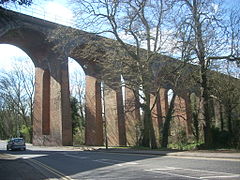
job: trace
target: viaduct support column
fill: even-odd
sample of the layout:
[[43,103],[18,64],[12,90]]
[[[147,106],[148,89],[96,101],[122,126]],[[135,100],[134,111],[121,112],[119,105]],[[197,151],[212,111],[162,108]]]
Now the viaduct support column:
[[43,64],[36,67],[35,97],[34,101],[33,126],[33,144],[36,145],[56,146],[61,145],[72,145],[72,131],[71,114],[69,96],[68,73],[67,63],[57,63],[61,61],[58,58],[58,61],[49,61],[48,66]]
[[156,139],[157,146],[159,147],[160,145],[160,138],[161,134],[160,129],[162,125],[162,114],[160,98],[161,98],[159,93],[159,96],[156,96],[152,94],[150,96],[150,108],[153,108],[151,113],[152,117],[152,122],[153,126]]
[[120,87],[116,93],[117,93],[116,102],[117,100],[117,107],[118,123],[119,139],[119,145],[122,146],[126,146],[126,134],[125,119],[124,115],[123,100],[122,87]]
[[[44,76],[43,78],[44,70],[38,67],[36,67],[35,70],[35,90],[33,114],[33,145],[43,145],[43,137],[42,133],[43,125],[42,127],[43,121],[42,123],[43,108],[45,108],[46,108],[46,106],[44,107],[43,102],[43,82]],[[47,113],[50,113],[49,109]],[[48,109],[50,108],[48,106],[47,109]],[[49,119],[48,122],[50,122]],[[50,96],[50,93],[49,94]],[[48,116],[49,118],[49,115]]]
[[65,63],[62,63],[61,66],[61,93],[62,115],[62,144],[65,145],[72,145],[73,142],[72,125],[71,109],[70,100],[69,81],[68,62],[69,61],[65,61]]
[[111,88],[106,86],[105,89],[104,95],[105,107],[105,112],[107,128],[107,132],[108,144],[111,146],[118,146],[120,145],[125,146],[126,144],[125,125],[123,106],[122,91],[120,90],[117,91]]
[[186,111],[187,125],[187,135],[191,135],[192,134],[192,130],[191,126],[192,122],[192,115],[191,102],[190,95],[187,93],[184,98],[185,102]]
[[101,83],[97,81],[98,80],[94,77],[90,76],[86,76],[86,111],[85,109],[86,115],[86,127],[85,140],[87,145],[103,145],[103,128],[102,113],[101,94]]
[[187,121],[185,101],[180,95],[177,95],[175,99],[174,106],[174,114],[173,114],[174,116],[175,128],[179,128],[181,127],[186,133],[186,135],[188,131],[187,128]]
[[138,145],[141,134],[140,129],[141,125],[140,118],[140,110],[138,106],[137,108],[137,101],[140,99],[136,99],[132,90],[126,87],[125,90],[125,111],[126,135],[127,145],[132,146]]
[[162,123],[164,121],[168,110],[168,93],[167,95],[168,90],[164,88],[160,88],[159,95],[160,106],[162,118],[161,116]]

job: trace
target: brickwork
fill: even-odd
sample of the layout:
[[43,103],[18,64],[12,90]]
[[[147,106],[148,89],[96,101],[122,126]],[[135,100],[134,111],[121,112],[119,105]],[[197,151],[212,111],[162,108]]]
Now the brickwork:
[[160,144],[160,128],[161,122],[159,121],[161,114],[161,112],[159,108],[159,102],[160,104],[158,96],[156,96],[152,94],[150,96],[150,108],[152,108],[152,113],[151,111],[152,118],[152,122],[153,126],[156,139],[157,145],[159,148]]
[[48,70],[45,70],[43,74],[42,95],[43,93],[42,104],[42,134],[45,135],[49,135],[50,133],[50,75]]
[[[62,39],[56,39],[50,43],[46,40],[48,35],[51,31],[59,26],[65,28],[62,26],[35,18],[23,15],[9,11],[10,17],[9,19],[0,21],[0,43],[6,43],[18,46],[26,52],[32,59],[36,67],[34,108],[33,131],[33,145],[72,145],[72,127],[70,103],[69,96],[69,80],[67,58],[74,50],[75,56],[80,64],[85,65],[86,75],[86,106],[85,110],[86,118],[86,145],[103,145],[103,137],[102,98],[104,98],[105,106],[105,112],[109,145],[136,145],[140,137],[140,129],[142,125],[140,119],[140,111],[136,104],[138,100],[130,89],[125,88],[125,102],[123,102],[123,93],[121,88],[116,90],[109,87],[105,89],[105,96],[101,98],[101,83],[98,76],[101,76],[100,69],[95,62],[88,59],[81,59],[81,49],[92,34],[85,34],[81,31],[80,35],[71,42],[68,47],[65,43],[57,50],[53,48],[55,42],[59,43]],[[176,96],[174,119],[180,123],[186,130],[187,134],[191,134],[191,114],[191,101],[188,93]],[[160,134],[159,128],[163,125],[168,108],[168,102],[167,89],[161,88],[159,92],[159,97],[157,100],[152,112],[152,120],[158,143]],[[215,101],[214,106],[215,120],[219,119],[220,107]],[[153,105],[155,96],[151,95],[151,105]],[[202,102],[198,99],[199,108],[202,109]],[[200,111],[198,119],[203,119],[203,115]],[[90,38],[96,39],[95,34]],[[10,19],[16,19],[18,21],[13,21]]]
[[72,145],[73,140],[72,133],[72,128],[71,113],[70,101],[69,82],[68,63],[66,57],[65,63],[62,63],[61,66],[61,94],[62,114],[62,144],[65,145]]
[[161,110],[162,120],[163,122],[166,115],[168,108],[168,100],[167,93],[167,89],[162,88],[160,88],[159,92],[160,106]]
[[187,92],[184,97],[185,103],[186,121],[187,119],[187,136],[191,135],[192,134],[192,130],[191,126],[192,122],[192,116],[191,103],[190,96]]
[[180,96],[176,96],[175,100],[174,111],[173,117],[177,127],[180,127],[181,126],[184,130],[185,128],[185,132],[188,132],[187,126],[187,122],[186,107],[185,100]]
[[121,86],[116,93],[118,94],[116,94],[117,108],[118,124],[119,141],[119,145],[122,146],[126,146],[126,133],[125,120],[123,104],[123,100],[122,89]]
[[106,87],[105,90],[104,94],[105,94],[104,100],[105,102],[105,112],[107,128],[107,132],[108,144],[111,146],[117,146],[120,144],[119,139],[118,121],[117,102],[117,95],[116,91],[110,88],[111,87]]
[[140,130],[141,126],[140,117],[140,111],[138,107],[136,105],[136,101],[137,101],[133,93],[133,91],[128,88],[125,88],[125,119],[126,135],[127,145],[137,145],[140,138]]
[[41,136],[42,132],[42,97],[43,99],[42,94],[43,96],[42,91],[43,91],[42,87],[43,87],[41,83],[43,80],[43,76],[44,70],[40,68],[36,67],[35,70],[35,89],[34,104],[33,119],[33,144],[37,145],[41,145],[42,144],[42,140]]
[[103,145],[103,131],[102,114],[102,110],[101,105],[102,107],[101,100],[101,85],[97,80],[95,77],[90,76],[86,76],[86,95],[85,93],[86,101],[86,128],[85,132],[86,132],[85,136],[86,136],[85,140],[87,145]]

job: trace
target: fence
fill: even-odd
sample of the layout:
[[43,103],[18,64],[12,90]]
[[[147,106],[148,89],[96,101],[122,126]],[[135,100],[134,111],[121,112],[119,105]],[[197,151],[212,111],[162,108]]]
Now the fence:
[[[17,12],[31,16],[42,19],[48,21],[57,23],[68,26],[75,27],[76,27],[76,22],[72,19],[74,18],[70,19],[65,18],[62,16],[57,15],[59,14],[52,13],[46,10],[43,6],[39,5],[33,4],[30,6],[18,6],[11,3],[6,3],[4,6],[4,8]],[[59,13],[61,13],[60,11]]]

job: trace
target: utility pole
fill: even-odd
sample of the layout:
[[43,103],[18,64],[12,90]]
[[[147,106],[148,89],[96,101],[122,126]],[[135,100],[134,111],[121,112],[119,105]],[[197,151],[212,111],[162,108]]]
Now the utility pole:
[[101,87],[102,91],[102,101],[103,99],[102,103],[103,109],[102,107],[103,111],[102,113],[103,113],[104,130],[105,136],[105,146],[107,150],[108,148],[108,142],[107,127],[106,115],[105,110],[105,97],[104,99],[105,95],[105,86],[103,81],[102,83],[102,87],[101,85],[102,89]]

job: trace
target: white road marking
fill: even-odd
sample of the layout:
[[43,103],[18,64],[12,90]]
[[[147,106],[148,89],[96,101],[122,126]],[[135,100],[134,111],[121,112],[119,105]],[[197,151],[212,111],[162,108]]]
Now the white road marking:
[[79,159],[88,159],[88,157],[84,156],[79,156],[67,154],[64,154],[64,156],[71,157]]
[[167,167],[169,166],[155,169],[151,169],[151,170],[164,171],[176,170],[180,170],[180,168],[172,167]]
[[200,179],[210,179],[208,178],[213,179],[226,178],[231,178],[240,177],[240,175],[231,175],[229,176],[210,176],[200,177]]
[[225,172],[221,172],[211,171],[206,170],[194,169],[182,168],[170,167],[172,168],[176,168],[178,170],[192,171],[197,172],[211,173],[214,174],[219,174],[222,173],[220,174],[233,175],[237,175],[235,174]]
[[41,157],[45,157],[49,155],[45,154],[37,154],[35,155],[17,155],[17,157],[25,159],[29,159]]
[[117,166],[123,166],[132,165],[136,165],[140,163],[134,162],[124,162],[126,163],[117,164]]
[[119,160],[111,159],[99,159],[97,160],[92,160],[94,161],[102,163],[114,165],[118,166],[122,166],[133,165],[140,164],[136,162],[128,162]]
[[168,175],[181,177],[193,179],[197,179],[200,180],[200,178],[191,176],[183,175],[169,172],[162,171],[150,170],[145,170],[151,172],[156,172],[162,174],[164,174]]
[[98,159],[104,161],[108,161],[118,163],[125,163],[126,161],[119,160],[111,159]]
[[93,160],[93,161],[102,163],[107,164],[109,164],[114,165],[115,163],[105,161],[99,160]]
[[170,156],[164,156],[168,158],[173,158],[188,159],[193,159],[204,160],[219,161],[229,161],[236,162],[240,162],[240,159],[223,158],[209,157],[198,157],[184,156],[180,156],[168,155]]
[[[204,170],[192,169],[185,168],[171,167],[166,166],[166,167],[154,169],[145,170],[148,171],[158,173],[171,175],[176,176],[184,177],[188,178],[199,179],[206,179],[213,178],[211,179],[224,178],[236,178],[240,177],[240,174],[236,174],[224,172],[220,172]],[[197,177],[195,176],[191,176],[191,172],[190,175],[188,175],[178,174],[180,173],[176,171],[179,170],[181,170],[181,172],[187,173],[187,171],[194,172],[207,173],[210,175],[206,176]]]

